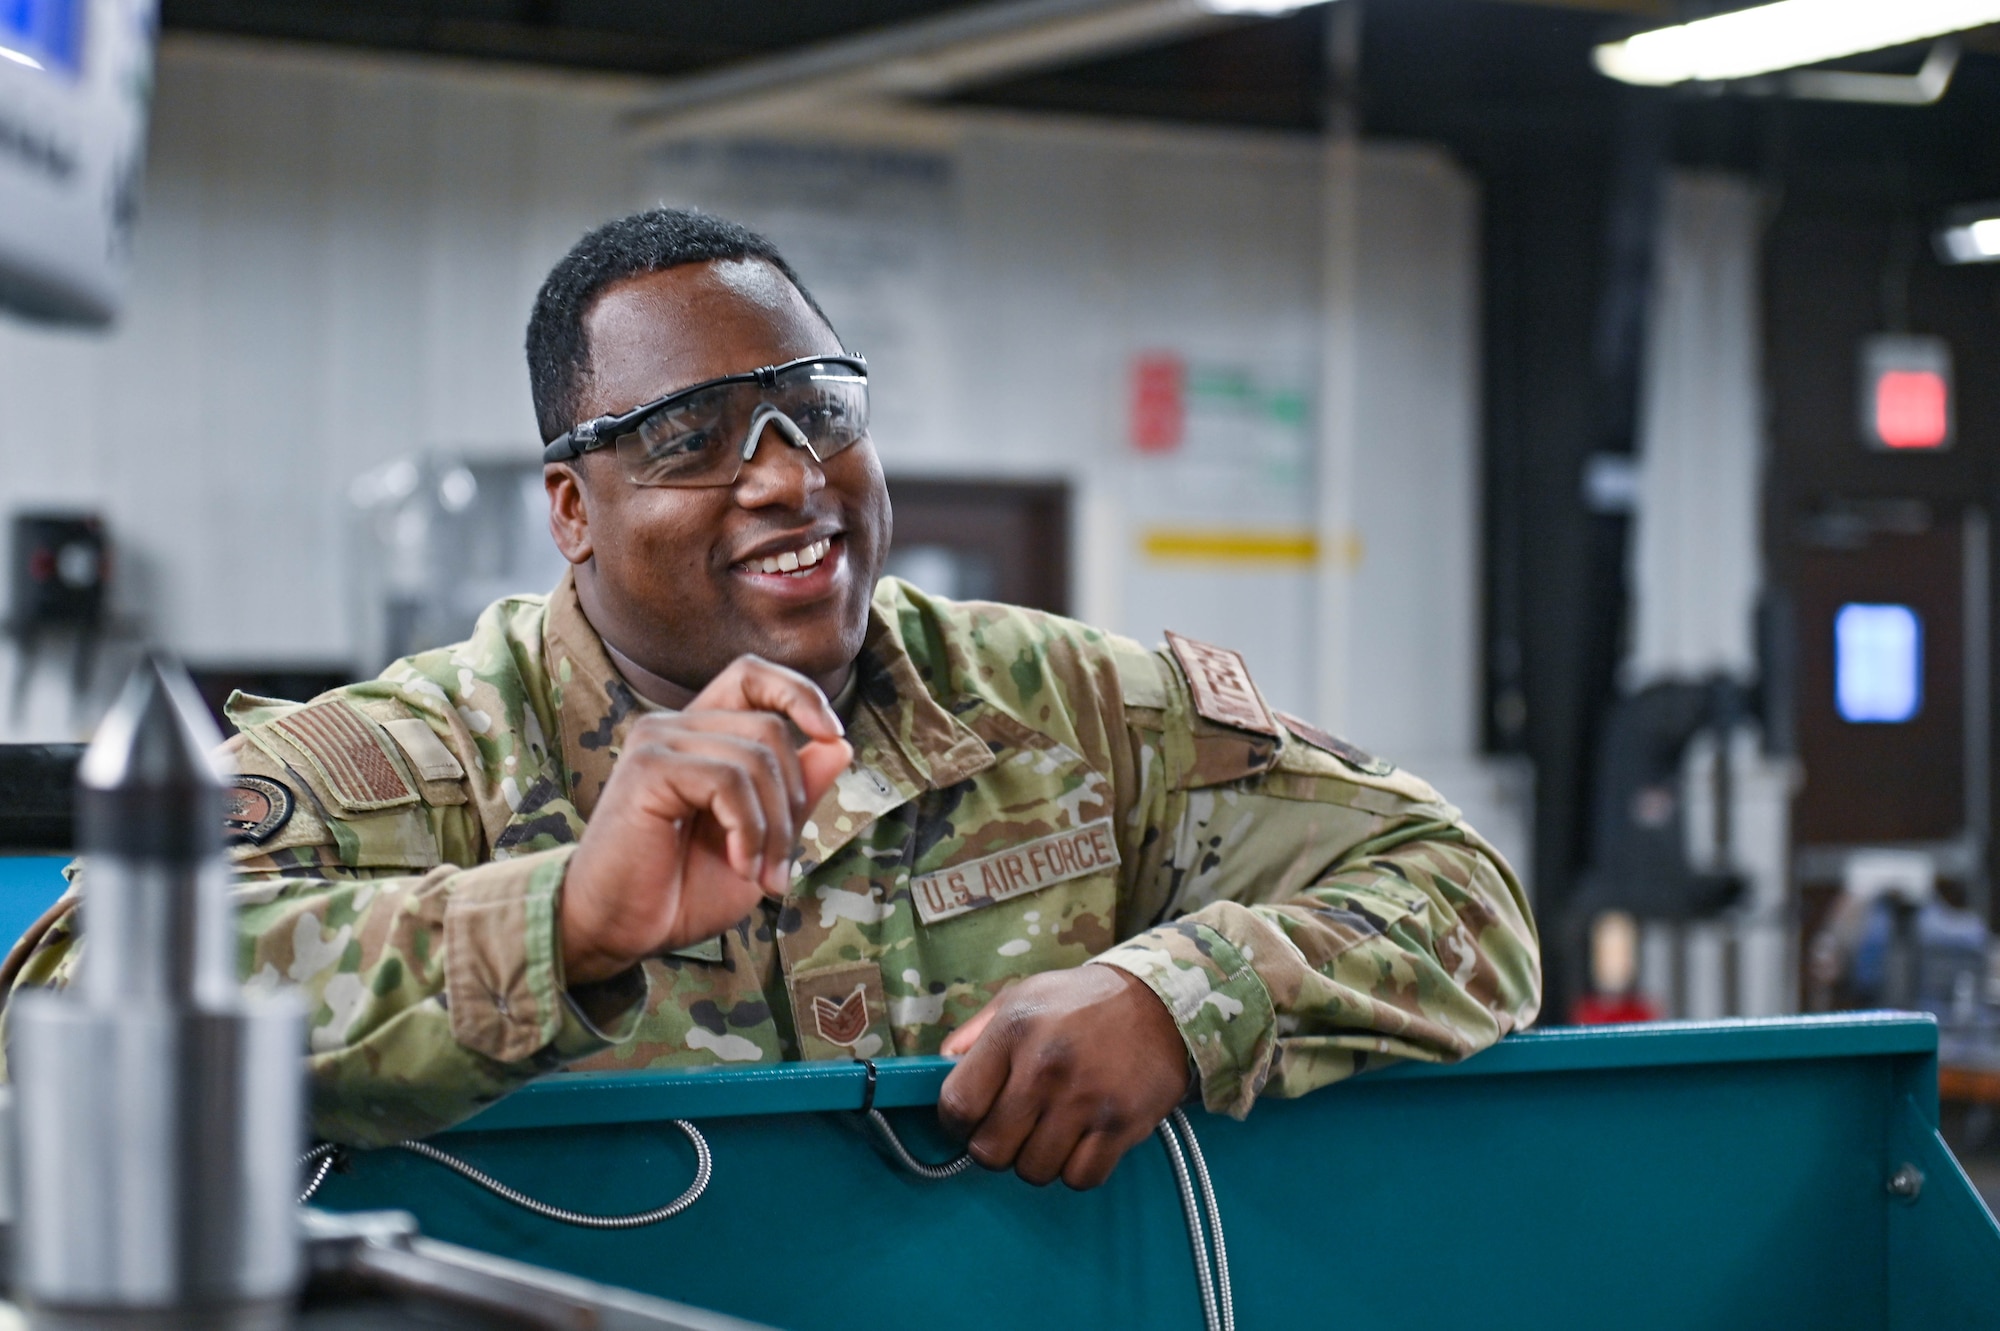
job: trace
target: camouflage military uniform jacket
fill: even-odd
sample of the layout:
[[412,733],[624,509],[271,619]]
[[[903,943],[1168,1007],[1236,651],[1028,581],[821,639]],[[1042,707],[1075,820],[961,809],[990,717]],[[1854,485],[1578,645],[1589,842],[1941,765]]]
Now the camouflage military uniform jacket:
[[[555,931],[564,870],[642,703],[619,677],[566,580],[552,596],[508,598],[487,610],[468,642],[418,655],[305,706],[238,698],[236,824],[249,841],[235,848],[242,970],[250,986],[298,985],[308,999],[315,1127],[329,1138],[373,1144],[436,1130],[556,1068],[640,1069],[927,1053],[1012,980],[1093,960],[1122,967],[1156,991],[1183,1031],[1209,1109],[1242,1116],[1258,1094],[1298,1095],[1388,1055],[1440,1061],[1472,1054],[1533,1017],[1539,998],[1538,944],[1520,886],[1502,861],[1429,786],[1265,708],[1234,655],[1183,642],[1161,653],[1070,621],[1001,605],[939,601],[891,579],[876,589],[849,727],[856,760],[805,823],[793,891],[725,933],[581,994],[566,990]],[[59,983],[75,959],[68,918],[42,937],[19,983]]]

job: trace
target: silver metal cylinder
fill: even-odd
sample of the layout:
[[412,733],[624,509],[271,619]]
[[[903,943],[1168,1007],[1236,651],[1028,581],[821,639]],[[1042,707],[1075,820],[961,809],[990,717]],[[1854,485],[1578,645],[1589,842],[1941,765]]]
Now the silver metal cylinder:
[[236,980],[232,908],[222,854],[221,787],[208,759],[218,737],[179,668],[153,659],[139,668],[86,755],[79,779],[84,946],[75,983],[67,992],[18,994],[10,1018],[20,1206],[14,1288],[40,1327],[151,1326],[258,1328],[283,1324],[300,1278],[295,1165],[304,1134],[303,1013],[294,995],[246,996]]

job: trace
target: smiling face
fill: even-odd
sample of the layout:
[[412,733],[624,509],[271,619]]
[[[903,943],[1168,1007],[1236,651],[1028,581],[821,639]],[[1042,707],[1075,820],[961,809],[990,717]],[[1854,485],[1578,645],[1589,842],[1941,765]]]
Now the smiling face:
[[[752,653],[807,674],[832,696],[845,682],[865,634],[869,598],[888,548],[892,518],[879,462],[866,437],[821,464],[767,427],[754,456],[731,486],[690,489],[635,486],[611,448],[544,469],[555,541],[573,565],[584,612],[611,648],[645,670],[684,689],[698,690],[738,656]],[[621,412],[695,383],[812,355],[841,354],[839,341],[781,273],[753,259],[689,264],[627,279],[604,289],[584,318],[591,370],[582,387],[580,419]]]

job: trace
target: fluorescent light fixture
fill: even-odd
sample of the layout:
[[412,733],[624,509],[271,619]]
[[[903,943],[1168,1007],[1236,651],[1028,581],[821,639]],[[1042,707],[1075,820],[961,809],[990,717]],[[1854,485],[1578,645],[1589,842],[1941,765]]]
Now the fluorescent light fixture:
[[1651,86],[1740,79],[1926,40],[2000,21],[2000,0],[1779,0],[1769,3],[1640,34],[1624,41],[1600,46],[1594,52],[1595,65],[1604,74],[1628,83]]
[[1946,220],[1944,227],[1937,233],[1937,249],[1940,257],[1948,262],[1957,264],[2000,262],[2000,202],[1958,211]]
[[45,67],[40,61],[25,53],[0,45],[0,60],[4,60],[38,71],[44,71]]
[[1197,0],[1201,9],[1217,14],[1268,17],[1283,16],[1326,0]]

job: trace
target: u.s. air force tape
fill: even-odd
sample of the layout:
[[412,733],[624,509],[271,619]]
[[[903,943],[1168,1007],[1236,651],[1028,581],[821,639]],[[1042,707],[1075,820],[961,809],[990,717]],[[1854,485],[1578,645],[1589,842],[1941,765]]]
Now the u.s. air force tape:
[[921,921],[929,925],[1061,882],[1114,869],[1121,863],[1111,820],[1106,818],[911,879],[911,894]]

